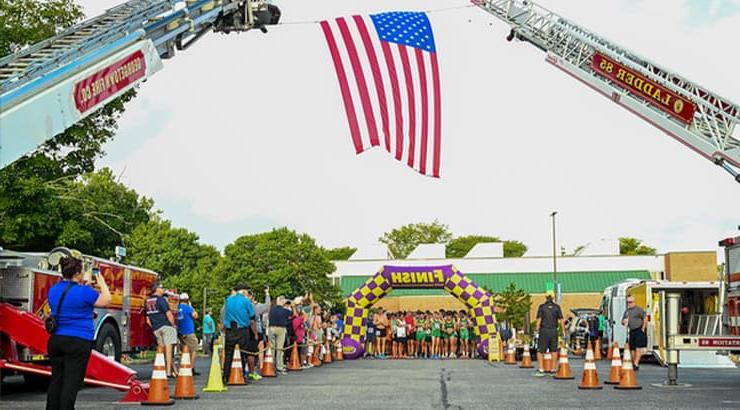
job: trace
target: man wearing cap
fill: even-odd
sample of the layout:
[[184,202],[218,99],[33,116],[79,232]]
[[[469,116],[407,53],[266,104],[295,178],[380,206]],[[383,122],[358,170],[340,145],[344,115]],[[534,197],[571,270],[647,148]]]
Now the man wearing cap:
[[225,333],[225,361],[223,369],[223,377],[224,383],[227,383],[233,358],[235,347],[238,343],[240,347],[242,367],[248,363],[248,356],[251,360],[252,366],[254,366],[254,357],[247,355],[247,351],[256,351],[256,337],[251,335],[257,335],[254,307],[247,297],[247,285],[239,284],[234,289],[235,293],[227,298],[224,307],[224,319],[223,321]]
[[287,329],[292,323],[293,318],[290,299],[286,301],[283,297],[278,297],[276,304],[272,306],[269,314],[270,318],[270,323],[269,332],[271,347],[273,349],[277,370],[281,375],[286,373],[284,358],[284,351]]
[[147,322],[150,326],[156,339],[158,347],[165,347],[165,362],[168,376],[173,377],[177,377],[172,360],[173,345],[177,344],[177,332],[174,326],[175,322],[174,316],[170,310],[169,304],[164,296],[164,289],[160,283],[156,283],[153,288],[153,295],[147,300],[145,305],[147,317]]
[[539,367],[538,371],[535,375],[544,377],[543,356],[548,350],[552,356],[553,363],[558,363],[558,324],[560,324],[563,334],[563,338],[565,338],[565,327],[562,312],[559,306],[553,302],[554,296],[554,291],[549,289],[546,292],[546,302],[540,305],[538,308],[536,319],[536,328],[539,334],[537,359]]
[[189,296],[187,293],[182,293],[179,297],[180,301],[178,308],[178,331],[180,339],[180,346],[187,346],[189,350],[189,353],[193,370],[193,375],[200,375],[195,369],[195,361],[197,356],[198,344],[198,340],[195,331],[194,319],[198,319],[198,313],[193,308],[190,303]]

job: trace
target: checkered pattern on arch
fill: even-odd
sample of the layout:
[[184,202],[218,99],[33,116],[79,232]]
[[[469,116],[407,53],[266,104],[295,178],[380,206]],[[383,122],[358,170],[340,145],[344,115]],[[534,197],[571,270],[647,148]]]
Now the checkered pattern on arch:
[[368,279],[361,287],[356,290],[349,296],[348,301],[354,305],[369,308],[391,290],[391,284],[387,277],[381,273],[377,273],[376,275]]
[[344,336],[348,336],[353,339],[361,343],[364,342],[366,331],[366,327],[369,310],[368,308],[348,305],[345,315]]
[[469,307],[474,307],[480,304],[485,297],[487,293],[476,284],[454,269],[453,272],[447,280],[445,284],[445,289]]

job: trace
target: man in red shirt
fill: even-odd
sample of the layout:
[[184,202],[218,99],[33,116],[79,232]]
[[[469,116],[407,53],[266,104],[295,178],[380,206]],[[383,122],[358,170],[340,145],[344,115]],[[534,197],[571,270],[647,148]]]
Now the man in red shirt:
[[407,326],[407,353],[409,357],[414,357],[416,353],[416,340],[415,334],[416,328],[415,319],[411,311],[407,311],[404,317],[404,321]]

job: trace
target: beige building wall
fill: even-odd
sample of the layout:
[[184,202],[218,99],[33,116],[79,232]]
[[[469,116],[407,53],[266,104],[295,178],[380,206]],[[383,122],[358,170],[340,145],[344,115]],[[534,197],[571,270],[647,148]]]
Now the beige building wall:
[[675,253],[667,253],[664,258],[665,264],[666,279],[672,281],[718,281],[717,261],[715,252],[677,252]]

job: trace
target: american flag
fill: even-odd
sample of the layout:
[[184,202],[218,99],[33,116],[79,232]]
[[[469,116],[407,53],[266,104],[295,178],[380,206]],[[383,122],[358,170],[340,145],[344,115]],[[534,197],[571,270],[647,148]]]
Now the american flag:
[[370,148],[381,145],[398,160],[404,162],[422,174],[438,178],[440,174],[441,126],[441,96],[439,71],[434,38],[430,21],[424,12],[387,12],[365,16],[341,17],[320,22],[334,65],[355,150],[359,154]]

